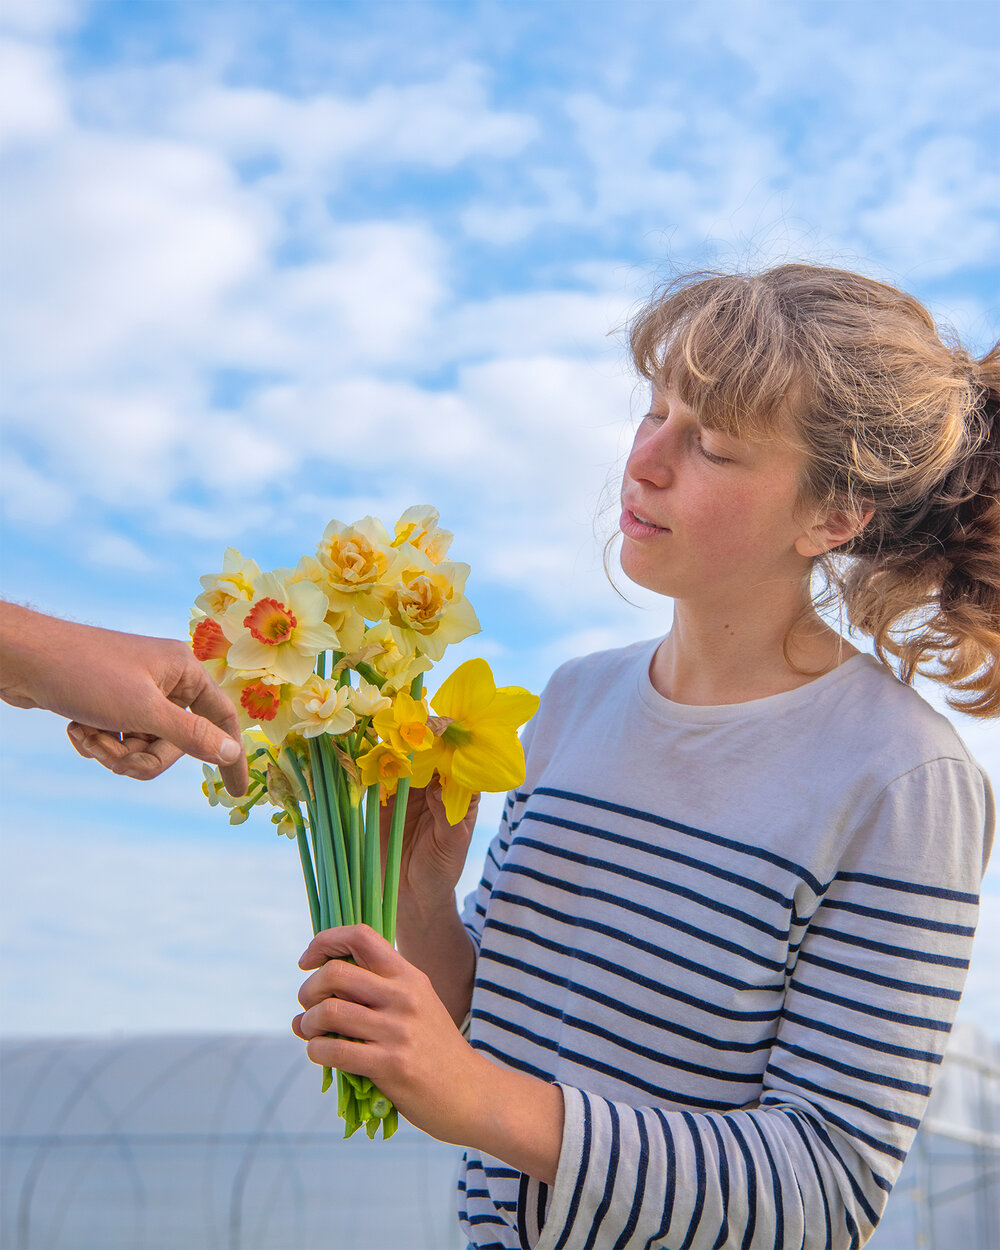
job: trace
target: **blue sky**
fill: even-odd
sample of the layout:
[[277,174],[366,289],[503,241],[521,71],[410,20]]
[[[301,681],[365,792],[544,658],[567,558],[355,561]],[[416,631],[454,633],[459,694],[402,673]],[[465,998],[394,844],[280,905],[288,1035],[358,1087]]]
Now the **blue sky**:
[[[617,465],[644,397],[625,367],[619,328],[636,302],[674,268],[805,259],[857,267],[913,290],[978,353],[998,337],[1000,178],[995,157],[997,24],[991,3],[494,3],[223,3],[6,0],[0,18],[0,173],[4,205],[1,253],[3,594],[76,619],[157,634],[183,635],[200,574],[216,570],[229,543],[273,567],[311,550],[329,518],[392,517],[412,502],[434,502],[473,572],[468,588],[484,627],[439,670],[477,653],[488,656],[500,680],[540,688],[554,665],[571,655],[663,632],[670,609],[637,593],[629,606],[607,586],[600,559]],[[148,787],[105,776],[70,753],[55,719],[4,710],[4,1027],[20,1032],[283,1027],[294,1010],[295,960],[307,937],[295,851],[263,822],[233,830],[200,803],[198,768],[184,764]],[[1000,1035],[1000,871],[995,867],[965,1013]],[[961,731],[1000,784],[997,732],[960,718]],[[488,838],[497,807],[487,804],[476,849]]]

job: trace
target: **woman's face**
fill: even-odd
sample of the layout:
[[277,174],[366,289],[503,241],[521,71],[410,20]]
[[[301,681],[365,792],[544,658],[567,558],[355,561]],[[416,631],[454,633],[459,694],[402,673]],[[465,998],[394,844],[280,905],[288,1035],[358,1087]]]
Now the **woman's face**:
[[637,584],[673,598],[737,603],[769,582],[805,582],[816,550],[807,524],[795,516],[803,457],[781,442],[748,442],[701,427],[694,413],[671,394],[654,390],[650,409],[637,430],[623,477],[621,528],[624,538],[620,562],[627,576]]

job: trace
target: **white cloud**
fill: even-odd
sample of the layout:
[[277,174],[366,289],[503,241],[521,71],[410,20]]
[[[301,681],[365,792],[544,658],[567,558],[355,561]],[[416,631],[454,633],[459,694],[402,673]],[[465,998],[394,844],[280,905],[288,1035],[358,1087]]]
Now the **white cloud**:
[[0,13],[0,29],[8,29],[27,36],[44,36],[59,32],[80,22],[88,6],[80,0],[4,0]]
[[334,175],[347,160],[366,165],[419,165],[441,170],[476,157],[505,158],[519,153],[536,133],[536,124],[526,114],[494,109],[487,96],[488,77],[482,65],[467,63],[453,66],[437,80],[408,84],[379,83],[368,93],[354,98],[330,93],[299,97],[268,89],[239,87],[207,82],[193,94],[170,100],[167,125],[176,133],[206,141],[239,158],[268,155],[278,159],[298,176]]
[[67,123],[67,108],[61,79],[58,73],[54,54],[48,49],[9,39],[0,39],[0,80],[4,85],[0,97],[0,152],[8,148],[44,140],[63,129]]

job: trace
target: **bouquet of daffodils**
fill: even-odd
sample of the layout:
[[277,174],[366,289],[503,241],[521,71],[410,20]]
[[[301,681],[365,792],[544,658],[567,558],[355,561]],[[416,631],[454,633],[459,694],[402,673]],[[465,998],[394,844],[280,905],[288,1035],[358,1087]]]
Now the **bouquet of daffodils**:
[[[454,825],[464,817],[474,792],[508,790],[524,781],[524,759],[517,732],[538,707],[537,697],[518,687],[497,688],[486,660],[474,659],[460,666],[440,687],[429,708],[423,694],[423,677],[449,646],[480,630],[464,589],[470,566],[445,559],[453,535],[438,528],[438,513],[431,507],[413,507],[400,517],[391,536],[381,521],[369,516],[352,525],[330,522],[313,556],[304,556],[295,568],[265,572],[233,548],[226,550],[222,572],[204,577],[190,628],[194,653],[233,700],[243,725],[250,772],[250,790],[239,799],[227,795],[217,769],[206,768],[203,789],[210,803],[228,808],[231,823],[241,823],[259,803],[273,806],[272,822],[298,846],[314,933],[339,924],[366,923],[393,943],[405,812],[410,784],[423,788],[437,775],[448,820]],[[364,1123],[369,1137],[394,1133],[398,1116],[391,1102],[367,1078],[337,1072],[338,1108],[348,1137]],[[380,809],[393,794],[395,798],[383,868]],[[332,1085],[332,1071],[324,1069],[323,1091]]]

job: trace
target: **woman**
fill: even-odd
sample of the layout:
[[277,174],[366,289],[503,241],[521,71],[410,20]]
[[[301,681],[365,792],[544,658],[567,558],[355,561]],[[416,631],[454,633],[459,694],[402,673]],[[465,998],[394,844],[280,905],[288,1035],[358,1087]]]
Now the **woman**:
[[[841,1247],[861,1245],[873,1231],[924,1109],[963,986],[995,816],[989,783],[949,723],[903,683],[930,667],[972,715],[1000,715],[1000,352],[977,364],[941,342],[925,309],[898,290],[841,270],[789,265],[754,276],[694,276],[661,292],[632,324],[632,353],[653,394],[625,468],[621,566],[630,579],[675,601],[668,637],[573,661],[556,672],[526,733],[526,784],[510,797],[479,888],[460,919],[452,899],[472,830],[469,820],[452,830],[433,791],[410,812],[396,951],[364,928],[321,933],[308,948],[297,1029],[314,1061],[369,1075],[421,1129],[468,1147],[460,1187],[461,1226],[474,1247],[598,1248]],[[810,596],[817,565],[839,586],[851,625],[873,637],[878,658],[862,654],[822,620]]]

